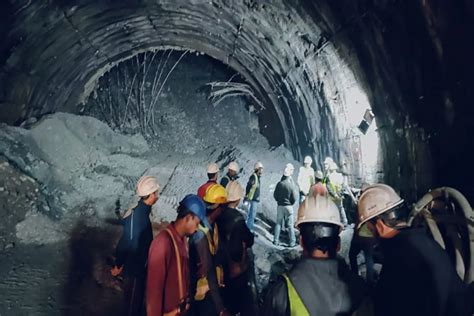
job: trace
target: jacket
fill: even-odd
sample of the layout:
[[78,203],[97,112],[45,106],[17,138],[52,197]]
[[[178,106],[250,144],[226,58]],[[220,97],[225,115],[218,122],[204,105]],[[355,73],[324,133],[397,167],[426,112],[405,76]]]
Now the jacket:
[[141,198],[137,205],[132,211],[129,216],[125,217],[122,221],[123,231],[121,238],[116,249],[116,264],[119,266],[124,266],[124,273],[132,276],[143,275],[146,273],[146,266],[148,255],[148,250],[153,239],[152,226],[149,218],[151,210],[151,206],[145,204]]
[[[311,316],[336,316],[351,315],[362,303],[368,294],[367,288],[363,280],[358,276],[349,270],[343,259],[326,259],[304,258],[295,264],[295,265],[287,274],[303,303]],[[286,282],[284,278],[280,278],[268,292],[264,303],[262,315],[267,316],[291,316],[288,295],[288,290]]]
[[238,175],[232,176],[228,173],[221,179],[220,183],[225,189],[229,183],[229,182],[237,180],[239,177]]
[[247,183],[246,187],[246,191],[245,200],[259,202],[260,200],[260,187],[261,185],[260,180],[260,176],[259,176],[254,172],[250,177]]
[[276,184],[275,190],[273,195],[279,206],[290,206],[294,204],[296,200],[295,189],[294,183],[292,178],[287,176],[282,176],[281,180]]
[[302,166],[299,170],[297,181],[298,187],[299,185],[299,189],[304,195],[308,195],[310,187],[315,183],[314,173],[314,169],[312,167],[308,167]]
[[[146,296],[147,308],[147,315],[152,316],[158,316],[176,309],[183,301],[189,297],[189,262],[187,238],[178,234],[172,222],[167,227],[172,234],[178,250],[181,262],[181,271],[178,270],[178,261],[173,242],[168,232],[162,230],[152,242],[149,253]],[[180,297],[178,272],[181,274],[182,286],[184,297]]]
[[468,290],[457,274],[446,252],[431,238],[427,234],[424,228],[401,230],[399,234],[389,239],[382,239],[380,245],[385,259],[375,291],[374,301],[376,315],[390,316],[395,315],[419,316],[430,315],[434,316],[449,315],[471,315],[470,311],[473,300],[468,297]]

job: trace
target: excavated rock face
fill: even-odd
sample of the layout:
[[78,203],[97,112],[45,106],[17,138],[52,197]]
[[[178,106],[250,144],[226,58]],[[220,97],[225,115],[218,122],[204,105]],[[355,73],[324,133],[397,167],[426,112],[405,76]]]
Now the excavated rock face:
[[[463,152],[472,145],[472,138],[461,135],[472,126],[472,107],[468,104],[472,98],[472,63],[464,63],[472,54],[474,45],[464,45],[464,40],[472,39],[472,3],[462,0],[457,4],[434,0],[405,2],[395,1],[270,1],[128,1],[117,4],[107,1],[57,1],[41,2],[24,0],[2,4],[0,35],[5,37],[0,50],[3,66],[0,76],[1,117],[3,121],[18,124],[26,119],[59,110],[77,112],[84,111],[82,104],[94,89],[98,78],[117,63],[146,50],[172,48],[202,52],[230,66],[245,78],[265,106],[259,113],[260,125],[273,127],[263,131],[273,145],[284,143],[291,148],[297,159],[308,153],[314,153],[318,159],[330,154],[340,160],[354,158],[342,149],[349,127],[344,123],[351,104],[364,102],[354,99],[354,89],[363,88],[377,117],[382,149],[384,180],[402,189],[406,195],[414,197],[435,183],[469,186],[454,166],[465,165],[468,161]],[[442,174],[433,176],[433,166],[444,170]]]

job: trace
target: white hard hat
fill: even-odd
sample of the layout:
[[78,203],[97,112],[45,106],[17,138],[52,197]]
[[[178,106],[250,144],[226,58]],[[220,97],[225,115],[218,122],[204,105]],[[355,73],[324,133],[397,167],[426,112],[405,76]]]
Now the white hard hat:
[[317,170],[315,173],[315,178],[319,180],[321,180],[325,177],[324,176],[321,170]]
[[237,172],[239,171],[239,167],[237,163],[234,161],[233,161],[229,163],[228,168],[229,170],[233,170],[233,171]]
[[138,196],[143,197],[147,196],[157,191],[159,191],[160,187],[160,186],[156,178],[152,176],[142,176],[137,183],[136,192]]
[[227,194],[227,201],[230,202],[234,202],[239,200],[243,198],[244,196],[244,192],[242,186],[236,181],[230,181],[226,188]]
[[366,222],[375,217],[403,203],[404,201],[395,191],[392,187],[384,184],[375,184],[366,188],[361,195],[358,202],[359,227]]
[[285,167],[286,168],[293,170],[294,170],[294,165],[291,163],[287,163]]
[[207,167],[207,173],[210,174],[214,174],[219,172],[219,168],[217,164],[215,163],[210,163]]
[[306,156],[304,159],[304,164],[311,164],[312,162],[312,158],[310,156]]
[[326,157],[324,161],[325,164],[329,164],[334,161],[333,160],[331,157]]
[[257,162],[256,164],[255,162],[254,169],[258,169],[263,168],[263,164],[261,162]]
[[339,209],[327,193],[323,195],[311,195],[306,198],[300,205],[295,225],[298,228],[299,225],[303,223],[325,223],[337,225],[343,228],[343,225],[341,221],[340,216]]

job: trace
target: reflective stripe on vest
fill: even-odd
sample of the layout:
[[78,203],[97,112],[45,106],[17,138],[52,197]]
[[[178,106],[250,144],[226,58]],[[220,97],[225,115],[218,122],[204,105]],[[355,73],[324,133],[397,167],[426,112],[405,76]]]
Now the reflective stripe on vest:
[[246,197],[248,201],[249,200],[253,200],[254,196],[259,184],[259,180],[257,175],[258,174],[254,173],[251,175],[255,177],[255,182],[253,186],[250,189]]
[[[211,237],[209,229],[201,225],[200,224],[198,229],[204,233],[208,242],[209,250],[213,258],[217,252],[219,241],[219,236],[217,224],[214,224],[213,236]],[[210,289],[208,281],[206,276],[202,276],[204,277],[199,278],[197,282],[196,290],[195,299],[199,301],[204,299],[206,294]],[[224,287],[224,279],[223,270],[222,266],[216,266],[216,275],[217,283],[219,287]]]
[[286,274],[282,274],[285,279],[287,285],[288,293],[288,298],[290,306],[290,315],[293,316],[310,316],[310,315],[304,304],[301,299],[297,292],[288,276]]

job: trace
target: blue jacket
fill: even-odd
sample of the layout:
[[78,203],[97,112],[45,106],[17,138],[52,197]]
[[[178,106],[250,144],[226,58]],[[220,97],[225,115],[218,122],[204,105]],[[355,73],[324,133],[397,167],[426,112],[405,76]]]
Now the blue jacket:
[[122,220],[123,228],[122,236],[117,246],[116,253],[116,264],[119,266],[124,265],[124,272],[130,275],[138,275],[146,273],[146,266],[148,255],[148,251],[153,238],[152,227],[149,217],[151,210],[151,206],[146,205],[141,199],[130,215]]

